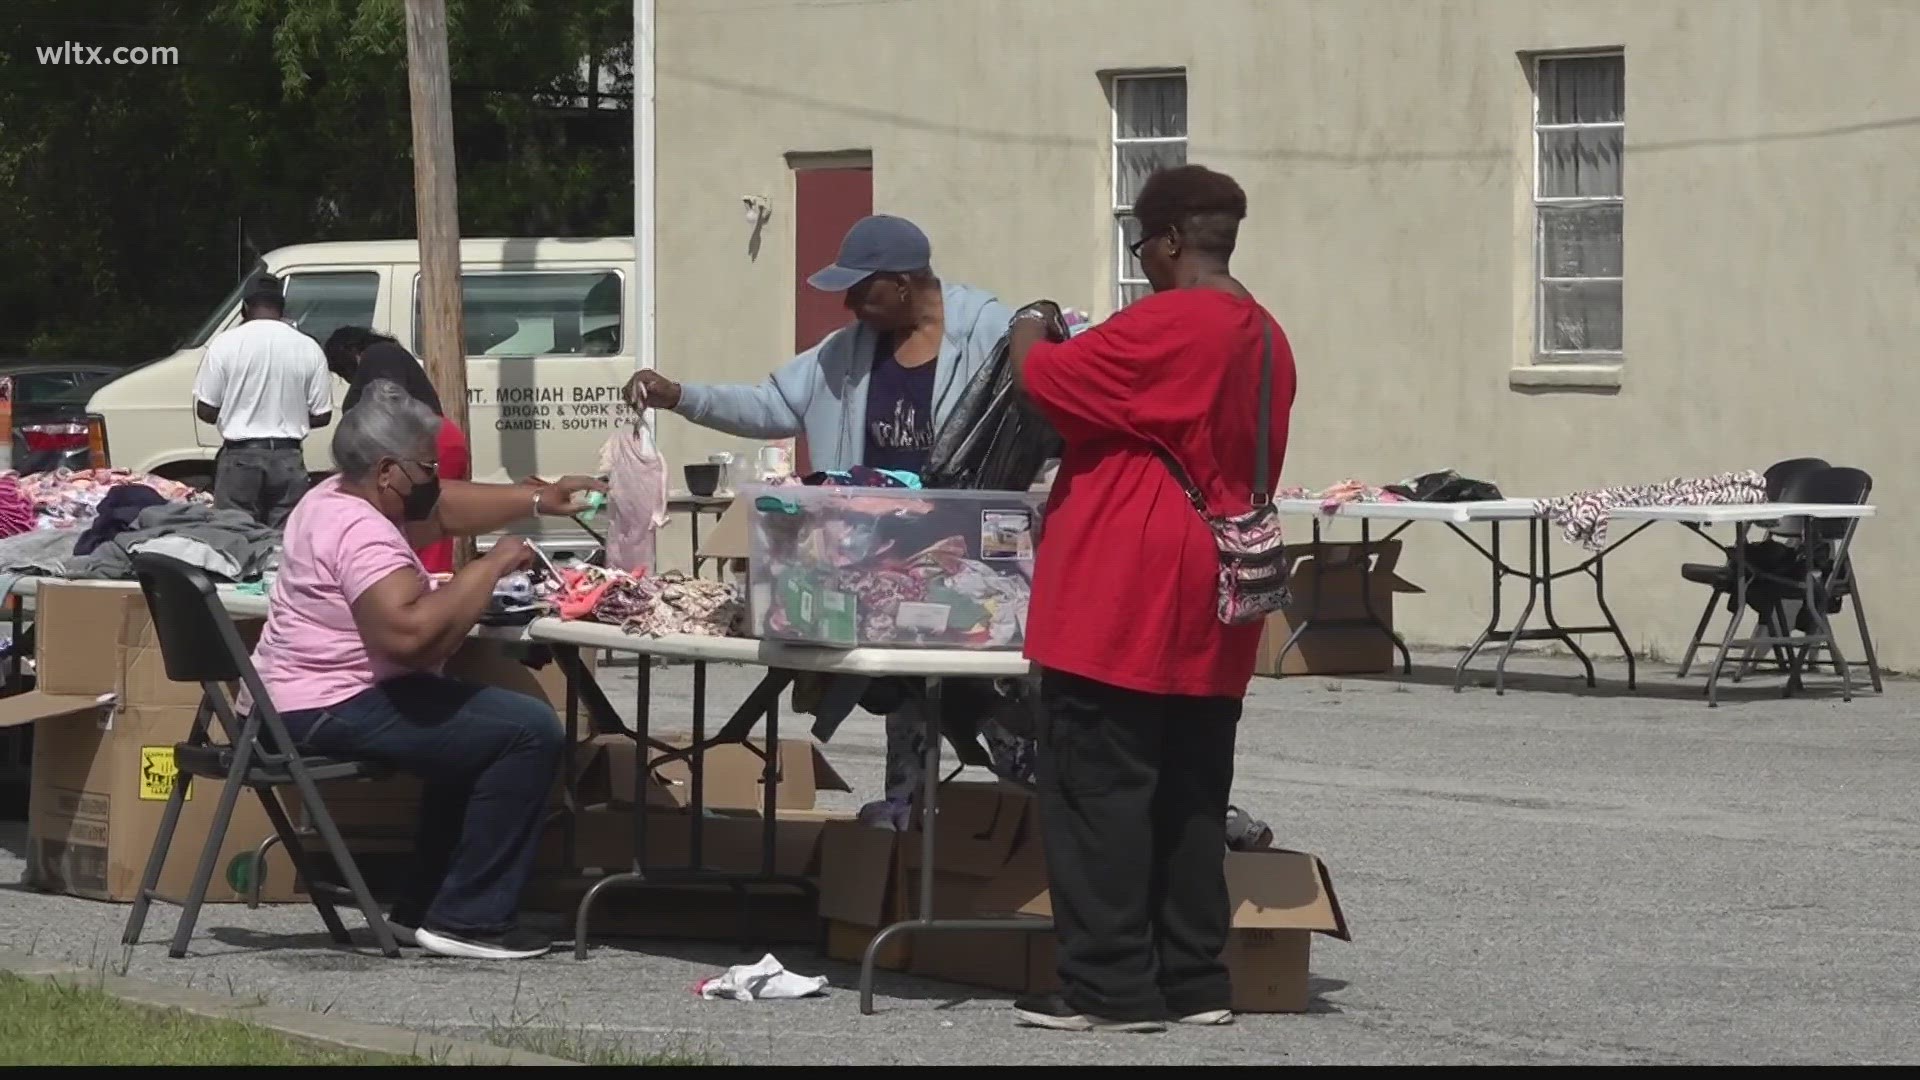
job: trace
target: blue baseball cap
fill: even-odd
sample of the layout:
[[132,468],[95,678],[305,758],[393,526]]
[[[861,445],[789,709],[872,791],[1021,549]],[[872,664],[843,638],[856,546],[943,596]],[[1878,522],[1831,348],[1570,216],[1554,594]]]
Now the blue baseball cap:
[[835,262],[811,275],[807,280],[812,287],[825,292],[840,292],[850,289],[875,273],[888,272],[903,273],[930,268],[930,241],[921,229],[906,219],[887,215],[875,215],[864,218],[853,225],[844,238]]

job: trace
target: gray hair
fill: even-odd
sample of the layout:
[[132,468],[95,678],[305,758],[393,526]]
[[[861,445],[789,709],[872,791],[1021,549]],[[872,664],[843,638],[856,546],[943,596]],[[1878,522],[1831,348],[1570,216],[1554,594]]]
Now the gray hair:
[[353,481],[367,478],[382,459],[421,463],[433,460],[440,417],[393,381],[378,378],[367,385],[354,408],[346,412],[336,429],[331,444],[333,458],[342,476]]

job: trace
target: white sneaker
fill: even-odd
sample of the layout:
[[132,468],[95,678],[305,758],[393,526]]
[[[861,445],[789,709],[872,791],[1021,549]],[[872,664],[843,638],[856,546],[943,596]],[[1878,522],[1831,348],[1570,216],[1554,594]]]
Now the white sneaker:
[[551,936],[523,929],[517,929],[494,935],[463,935],[421,927],[414,933],[421,948],[431,953],[450,957],[487,960],[533,959],[551,950]]
[[1223,1026],[1235,1023],[1235,1015],[1227,1009],[1204,1011],[1179,1018],[1179,1023],[1186,1025],[1201,1026]]

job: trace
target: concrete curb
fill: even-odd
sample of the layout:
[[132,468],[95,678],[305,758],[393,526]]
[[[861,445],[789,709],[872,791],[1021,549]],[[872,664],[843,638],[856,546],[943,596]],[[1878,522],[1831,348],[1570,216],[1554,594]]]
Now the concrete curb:
[[513,1066],[577,1066],[581,1063],[488,1044],[413,1031],[124,977],[0,949],[0,972],[20,977],[100,990],[130,1005],[149,1009],[177,1011],[209,1019],[235,1021],[267,1029],[294,1040],[344,1050],[401,1057],[417,1057],[440,1065]]

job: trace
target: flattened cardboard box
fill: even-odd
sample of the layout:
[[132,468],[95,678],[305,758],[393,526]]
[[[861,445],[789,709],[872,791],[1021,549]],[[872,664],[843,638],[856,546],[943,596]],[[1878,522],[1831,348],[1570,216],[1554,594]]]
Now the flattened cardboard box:
[[[1267,619],[1257,657],[1256,673],[1270,676],[1360,674],[1387,672],[1394,666],[1395,651],[1388,635],[1375,628],[1363,626],[1325,626],[1320,620],[1364,620],[1367,616],[1369,595],[1373,614],[1387,627],[1392,628],[1395,594],[1418,594],[1425,590],[1399,576],[1395,569],[1403,549],[1400,540],[1372,542],[1372,561],[1365,576],[1369,589],[1362,590],[1362,545],[1355,543],[1323,543],[1326,566],[1317,565],[1311,544],[1286,545],[1285,556],[1292,568],[1289,578],[1292,605]],[[1311,617],[1315,620],[1283,658],[1279,653],[1295,629]]]

